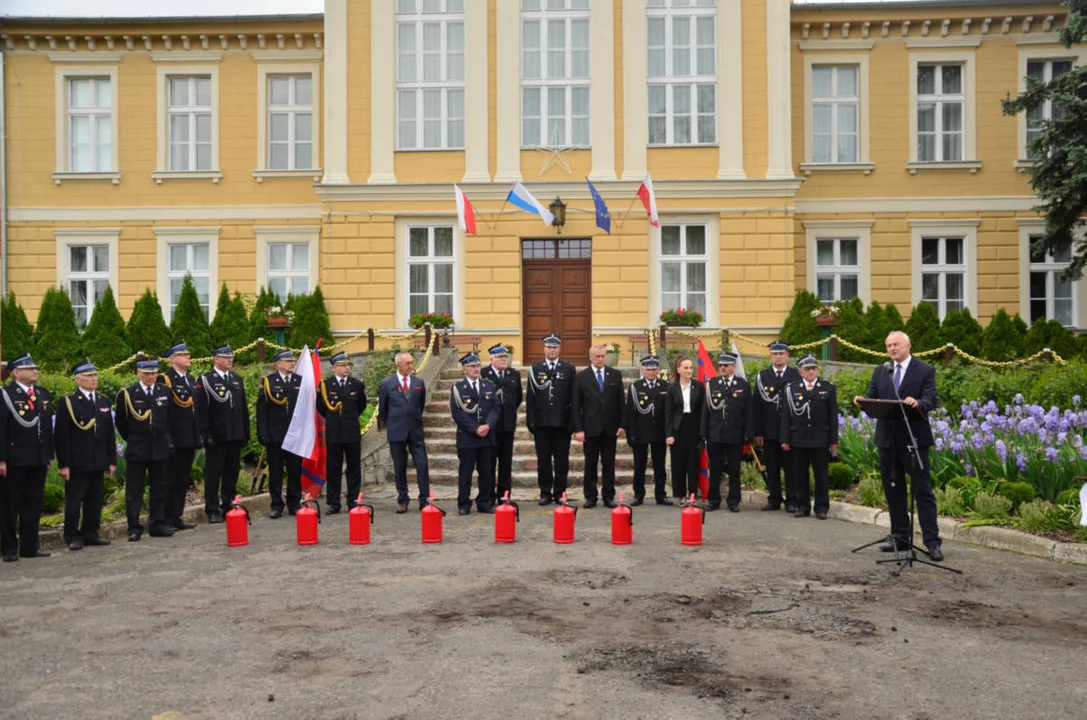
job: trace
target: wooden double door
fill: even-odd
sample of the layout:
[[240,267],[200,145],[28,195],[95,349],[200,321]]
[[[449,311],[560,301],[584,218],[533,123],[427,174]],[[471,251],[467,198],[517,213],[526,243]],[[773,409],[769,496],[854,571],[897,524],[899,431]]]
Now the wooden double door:
[[522,245],[522,358],[526,366],[543,358],[542,338],[553,332],[563,338],[561,357],[579,366],[587,364],[588,350],[592,343],[591,268],[591,239],[523,239]]

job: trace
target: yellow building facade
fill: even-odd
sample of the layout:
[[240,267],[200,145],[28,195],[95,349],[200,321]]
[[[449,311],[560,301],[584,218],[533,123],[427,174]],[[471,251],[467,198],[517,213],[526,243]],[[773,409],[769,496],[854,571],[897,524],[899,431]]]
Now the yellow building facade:
[[[1029,237],[1042,231],[1026,173],[1030,121],[1002,116],[999,101],[1020,88],[1027,73],[1046,79],[1085,59],[1083,49],[1066,50],[1056,39],[1066,15],[1057,3],[914,3],[793,6],[782,0],[326,0],[324,16],[177,20],[55,21],[10,18],[2,23],[6,133],[6,287],[15,291],[32,319],[48,286],[67,287],[84,319],[108,283],[125,315],[145,288],[155,289],[168,313],[185,273],[192,274],[212,313],[219,284],[251,294],[267,284],[284,293],[323,287],[335,334],[405,330],[414,311],[449,311],[459,332],[514,344],[518,360],[534,358],[541,333],[560,331],[578,356],[591,341],[628,342],[672,306],[700,308],[708,326],[768,340],[778,332],[797,289],[810,289],[827,301],[858,297],[907,308],[925,299],[945,312],[967,306],[984,322],[999,308],[1080,328],[1087,316],[1084,288],[1057,279],[1065,257],[1030,257]],[[567,206],[565,227],[554,228],[504,202],[518,180],[545,206],[558,196]],[[454,183],[477,209],[478,233],[468,236],[457,227]],[[653,228],[635,194],[646,175],[652,176],[661,223]],[[586,177],[611,208],[611,234],[598,229]]]

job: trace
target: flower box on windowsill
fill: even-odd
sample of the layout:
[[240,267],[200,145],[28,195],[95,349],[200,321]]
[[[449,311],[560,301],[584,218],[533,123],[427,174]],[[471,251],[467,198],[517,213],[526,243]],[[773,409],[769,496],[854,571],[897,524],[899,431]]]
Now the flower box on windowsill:
[[809,176],[814,172],[861,172],[865,175],[869,175],[875,169],[876,164],[872,162],[852,163],[821,163],[811,162],[800,164],[800,170],[805,176]]
[[156,184],[161,184],[165,180],[179,180],[183,179],[192,180],[204,180],[209,179],[215,184],[219,183],[223,174],[221,170],[205,171],[164,171],[158,170],[151,173],[152,178]]
[[965,170],[975,175],[982,167],[982,161],[956,161],[952,162],[934,161],[911,161],[906,164],[907,169],[911,175],[915,174],[919,171],[961,171]]
[[109,181],[116,185],[120,184],[121,176],[121,172],[79,172],[57,171],[52,173],[52,178],[54,182],[58,186],[67,181]]

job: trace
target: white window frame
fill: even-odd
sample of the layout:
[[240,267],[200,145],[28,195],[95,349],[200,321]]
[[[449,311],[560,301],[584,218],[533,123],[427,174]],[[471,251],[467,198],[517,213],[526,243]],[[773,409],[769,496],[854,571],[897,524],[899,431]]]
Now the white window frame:
[[[466,77],[468,73],[467,60],[468,53],[467,40],[466,13],[463,6],[460,12],[421,12],[421,0],[416,0],[416,11],[412,13],[403,13],[398,10],[400,0],[396,0],[394,40],[396,62],[394,70],[396,102],[395,125],[396,151],[407,151],[463,150],[467,134],[466,116],[467,112]],[[436,81],[422,80],[425,51],[423,36],[423,25],[440,22],[441,30],[441,66],[443,76],[448,77],[448,27],[452,24],[460,24],[465,45],[463,51],[463,76],[458,80],[445,79]],[[425,129],[426,121],[424,97],[427,90],[439,90],[441,94],[441,142],[438,146],[427,147],[425,143],[426,133]],[[400,80],[400,62],[401,54],[399,45],[400,29],[404,25],[413,25],[415,29],[415,51],[416,79],[409,82]],[[415,92],[415,143],[409,146],[403,146],[400,127],[402,121],[400,107],[401,93]],[[463,99],[464,114],[459,118],[451,118],[449,111],[449,91],[459,91]],[[463,127],[461,144],[451,144],[449,137],[450,121],[459,119]]]
[[[717,16],[719,10],[716,3],[708,6],[673,7],[671,3],[675,0],[662,0],[664,7],[646,7],[646,24],[655,19],[663,19],[665,24],[665,73],[660,76],[647,75],[647,98],[651,87],[660,86],[665,87],[665,142],[656,144],[650,139],[649,126],[650,116],[647,109],[646,129],[647,147],[713,147],[719,145],[718,128],[718,116],[721,111],[721,96],[717,72],[720,51],[719,44],[720,40]],[[714,37],[714,59],[711,64],[715,73],[708,75],[688,75],[678,76],[673,74],[674,53],[672,25],[676,17],[688,17],[691,21],[690,50],[690,66],[692,73],[697,72],[697,20],[704,16],[713,19]],[[675,142],[674,88],[678,86],[687,87],[690,91],[690,117],[691,121],[690,142],[681,143]],[[700,86],[711,86],[714,91],[714,111],[711,126],[714,136],[712,141],[700,142],[698,136],[700,114],[698,108],[698,90]],[[645,50],[647,66],[649,47],[647,41]]]
[[[53,181],[58,185],[67,180],[107,180],[117,185],[121,178],[119,158],[119,109],[118,65],[73,65],[58,62],[54,68],[55,96],[55,170],[52,174]],[[68,107],[70,80],[85,78],[108,78],[110,82],[111,156],[112,167],[107,171],[87,172],[73,172],[71,168],[70,145],[70,125]]]
[[[1021,95],[1026,89],[1027,66],[1031,62],[1071,61],[1075,67],[1087,64],[1087,48],[1078,45],[1071,48],[1049,49],[1020,49],[1018,56],[1018,91]],[[1014,166],[1021,172],[1025,172],[1033,164],[1033,160],[1028,158],[1026,112],[1017,113],[1017,159]]]
[[[108,250],[108,280],[116,299],[118,291],[118,258],[120,227],[97,227],[95,228],[58,228],[54,230],[56,245],[56,285],[63,288],[68,292],[71,278],[69,272],[70,248],[74,246],[106,246]],[[87,315],[88,324],[93,313],[93,304],[89,300]],[[87,274],[83,279],[91,278],[92,274]]]
[[153,230],[156,236],[157,284],[157,293],[163,306],[164,318],[168,325],[172,320],[172,314],[169,290],[169,281],[172,276],[168,272],[169,246],[176,244],[207,244],[209,248],[209,296],[208,321],[214,319],[219,289],[219,243],[220,227],[155,227]]
[[[858,263],[857,267],[858,281],[858,296],[867,306],[871,301],[871,236],[874,220],[804,220],[807,259],[806,266],[806,279],[809,290],[818,296],[817,283],[818,269],[816,265],[817,251],[818,240],[841,239],[857,240]],[[832,269],[828,272],[838,272]]]
[[[906,168],[913,174],[920,170],[968,170],[975,174],[983,164],[977,159],[976,142],[976,61],[974,52],[942,52],[910,52],[909,57],[909,74],[908,78],[909,100],[909,160]],[[962,159],[957,161],[919,161],[918,156],[918,110],[919,100],[917,84],[918,65],[957,65],[962,65],[963,129],[962,145],[963,153]]]
[[[1030,275],[1032,271],[1039,272],[1045,270],[1058,269],[1064,266],[1053,263],[1051,267],[1039,267],[1037,270],[1030,260],[1030,247],[1032,238],[1044,234],[1046,224],[1044,218],[1018,218],[1017,222],[1019,227],[1020,283],[1020,315],[1029,325],[1031,316],[1030,299]],[[1078,329],[1087,311],[1087,283],[1079,280],[1073,282],[1072,295],[1072,315],[1073,325],[1068,327]],[[1047,318],[1052,316],[1047,301]]]
[[[251,172],[259,184],[266,178],[281,177],[313,177],[315,182],[319,182],[324,173],[321,167],[321,128],[320,124],[322,107],[321,65],[316,63],[299,64],[289,63],[263,63],[257,66],[257,109],[258,113],[257,146],[258,168]],[[269,116],[270,110],[268,94],[269,80],[271,76],[284,75],[306,75],[310,75],[312,86],[312,103],[310,107],[313,137],[311,167],[286,170],[273,170],[267,166],[270,153],[269,138]],[[290,158],[294,158],[293,149]]]
[[465,235],[457,225],[456,215],[436,215],[405,218],[397,218],[395,225],[395,235],[396,239],[395,258],[394,316],[396,327],[405,328],[410,317],[410,281],[409,266],[415,262],[409,257],[411,228],[443,226],[453,228],[453,252],[451,260],[453,268],[453,315],[456,326],[461,328],[468,327],[465,315],[465,284],[466,266]]
[[[814,171],[860,171],[867,175],[875,168],[875,163],[870,160],[870,120],[869,53],[829,54],[817,52],[804,52],[805,69],[804,102],[804,161],[800,167],[802,172],[809,174]],[[855,66],[858,71],[858,122],[857,161],[852,163],[817,163],[813,161],[813,66]]]
[[[591,148],[591,75],[592,59],[591,10],[588,1],[583,9],[573,9],[553,10],[547,9],[547,0],[540,0],[540,10],[522,10],[520,27],[521,37],[521,147],[528,149],[554,147]],[[548,66],[550,22],[563,21],[564,33],[564,76],[555,78],[549,77]],[[584,78],[572,76],[573,58],[573,25],[575,21],[584,21],[589,28],[588,44],[585,48],[588,65]],[[529,22],[538,22],[540,46],[535,51],[539,58],[540,78],[528,78],[524,76],[524,56],[528,51],[524,45],[525,24]],[[540,97],[539,136],[535,138],[526,137],[524,129],[526,91],[538,91]],[[574,123],[573,97],[576,90],[583,90],[588,94],[586,99],[587,115],[583,116],[588,124],[583,142],[575,142],[573,137]],[[559,92],[564,95],[564,129],[562,138],[554,139],[550,136],[549,127],[552,117],[549,113],[549,95]],[[519,3],[523,0],[506,0]]]
[[[718,310],[724,286],[719,284],[720,270],[720,217],[716,215],[661,215],[660,225],[679,225],[683,226],[700,225],[706,227],[706,237],[705,260],[707,267],[706,312],[704,318],[704,327],[717,327],[719,320]],[[647,321],[650,326],[660,325],[659,315],[663,311],[669,309],[662,306],[662,262],[669,261],[679,256],[661,256],[661,229],[648,225],[647,242],[649,249],[649,312]]]
[[[219,76],[219,65],[164,65],[160,64],[157,68],[157,147],[156,170],[152,172],[152,178],[159,184],[168,179],[208,179],[217,184],[221,179],[219,123],[220,119]],[[169,169],[169,79],[178,76],[190,77],[195,76],[209,77],[211,82],[211,168],[207,170],[190,170],[180,171]]]
[[[925,270],[921,263],[923,239],[929,238],[963,237],[963,262],[961,266],[964,276],[964,308],[969,308],[976,316],[978,312],[977,289],[978,280],[977,237],[980,220],[973,218],[958,219],[908,220],[911,232],[911,305],[916,306],[922,299],[922,276]],[[946,314],[946,297],[939,301],[938,315],[942,321]],[[951,270],[942,266],[928,266],[931,272],[944,272]]]
[[[310,292],[320,284],[319,249],[320,227],[316,226],[254,226],[257,242],[256,250],[257,256],[257,289],[269,287],[269,246],[276,244],[308,244],[309,260],[309,268],[308,273]],[[295,275],[301,274],[294,270]],[[285,302],[287,298],[280,298]]]

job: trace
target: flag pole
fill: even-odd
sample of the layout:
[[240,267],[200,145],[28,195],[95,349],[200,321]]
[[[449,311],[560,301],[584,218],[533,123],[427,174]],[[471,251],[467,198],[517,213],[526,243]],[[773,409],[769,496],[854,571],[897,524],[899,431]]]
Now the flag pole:
[[626,211],[622,215],[620,220],[617,224],[617,229],[620,229],[624,226],[626,218],[628,217],[630,212],[631,212],[635,202],[639,199],[636,193],[635,196],[631,201]]

